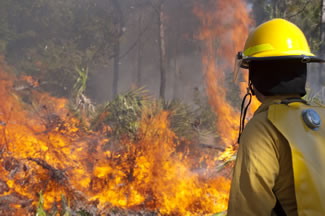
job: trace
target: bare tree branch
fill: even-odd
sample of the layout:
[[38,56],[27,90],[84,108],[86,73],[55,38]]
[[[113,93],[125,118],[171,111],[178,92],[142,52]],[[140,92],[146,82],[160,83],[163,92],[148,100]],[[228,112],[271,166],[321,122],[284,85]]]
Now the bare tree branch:
[[307,0],[309,1],[306,1],[301,10],[293,14],[286,16],[287,19],[290,19],[304,12],[307,6],[308,5],[309,5],[312,0]]

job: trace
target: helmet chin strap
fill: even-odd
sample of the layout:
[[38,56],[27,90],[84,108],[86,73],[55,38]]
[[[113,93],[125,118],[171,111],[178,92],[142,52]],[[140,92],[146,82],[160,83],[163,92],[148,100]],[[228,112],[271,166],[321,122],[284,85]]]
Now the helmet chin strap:
[[249,88],[248,86],[249,90],[246,90],[249,92],[250,91],[252,96],[255,96],[256,95],[254,90],[252,86],[253,86],[252,82],[250,80],[248,84]]
[[[240,125],[238,139],[237,141],[239,145],[241,135],[245,127],[245,123],[247,111],[249,106],[250,106],[252,99],[252,95],[255,95],[255,93],[252,87],[252,84],[250,80],[249,81],[247,89],[247,92],[242,101],[241,108],[240,121]],[[247,98],[248,100],[247,105],[246,102]],[[246,103],[246,107],[245,105]]]

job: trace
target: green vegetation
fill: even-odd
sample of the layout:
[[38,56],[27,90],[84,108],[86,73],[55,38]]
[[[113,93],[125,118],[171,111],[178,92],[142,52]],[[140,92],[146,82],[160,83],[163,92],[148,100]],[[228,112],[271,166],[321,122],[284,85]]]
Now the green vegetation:
[[118,139],[124,136],[135,139],[141,118],[144,112],[154,115],[160,111],[164,110],[169,112],[170,127],[175,132],[177,136],[189,139],[194,138],[193,136],[197,136],[200,130],[212,133],[215,133],[215,115],[212,111],[208,103],[206,98],[202,96],[201,100],[196,99],[196,109],[178,100],[173,100],[169,101],[159,100],[149,97],[147,91],[142,88],[139,89],[131,90],[123,94],[118,95],[114,100],[105,103],[96,107],[96,111],[93,115],[93,119],[91,121],[91,129],[96,130],[101,130],[103,126],[108,125],[111,129],[108,136]]
[[[61,195],[61,211],[59,213],[56,205],[55,204],[49,212],[46,212],[44,209],[44,199],[41,191],[39,194],[39,201],[35,216],[57,216],[58,214],[58,212],[60,216],[72,216],[72,211],[67,203],[66,199],[64,195]],[[79,216],[90,216],[91,214],[83,210],[79,210],[79,211],[75,213]]]
[[305,100],[309,103],[312,104],[321,105],[325,105],[325,102],[323,98],[322,99],[321,91],[320,91],[316,93],[312,92],[312,89],[308,86],[310,85],[307,85],[306,90],[307,93],[306,94],[303,98]]
[[112,134],[108,135],[116,138],[120,138],[122,136],[127,136],[131,138],[135,136],[139,125],[139,121],[141,118],[142,112],[144,108],[149,102],[146,93],[143,89],[135,89],[127,92],[123,94],[118,95],[114,100],[110,101],[98,106],[96,110],[97,110],[92,121],[91,126],[92,129],[99,130],[101,126],[106,125],[110,125]]
[[38,79],[49,81],[43,88],[59,95],[67,95],[71,92],[74,80],[75,65],[81,65],[86,68],[97,63],[106,64],[112,54],[112,49],[111,47],[115,37],[112,22],[112,9],[107,5],[99,2],[88,0],[81,1],[77,0],[70,0],[44,1],[40,0],[32,1],[16,1],[4,0],[0,2],[0,53],[4,54],[8,63],[15,66],[17,72],[32,75]]
[[[142,50],[146,46],[151,47],[157,43],[157,32],[158,26],[154,27],[157,10],[156,5],[143,0],[135,13],[134,1],[126,1],[116,6],[117,1],[105,0],[26,0],[22,1],[14,0],[0,0],[0,58],[3,56],[17,74],[25,74],[30,75],[40,80],[40,88],[57,96],[63,96],[70,97],[69,106],[72,113],[82,121],[82,126],[94,131],[99,131],[113,143],[125,138],[136,140],[141,119],[143,115],[154,115],[163,110],[169,112],[170,127],[180,139],[198,142],[200,137],[211,134],[216,137],[216,115],[211,109],[206,96],[195,87],[191,105],[176,98],[168,100],[156,99],[144,88],[136,88],[120,94],[110,100],[100,104],[95,104],[89,95],[88,81],[94,72],[93,68],[107,66],[115,58],[115,70],[121,64],[120,60],[128,55],[133,49],[137,50],[136,58],[132,55],[130,62],[136,59],[137,70],[138,76],[143,71],[141,58],[147,54]],[[249,0],[257,24],[269,19],[278,17],[285,18],[297,24],[305,33],[314,53],[318,53],[325,42],[321,40],[320,22],[321,12],[321,0]],[[167,71],[178,71],[174,78],[178,82],[186,80],[180,72],[186,69],[179,68],[183,62],[177,62],[178,57],[193,54],[197,55],[199,44],[193,35],[197,34],[198,22],[193,14],[194,0],[182,0],[178,1],[154,1],[156,4],[166,2],[166,8],[176,8],[173,12],[166,11],[166,27],[172,34],[166,31],[167,51],[167,61],[170,65],[174,64],[176,68],[168,68]],[[72,212],[66,199],[62,194],[60,209],[55,206],[47,213],[44,209],[44,199],[41,191],[36,209],[36,216],[56,215],[69,216]],[[139,25],[130,29],[132,33],[132,41],[127,41],[128,37],[120,39],[125,31],[122,20],[129,22],[136,19]],[[227,96],[235,107],[239,107],[238,100],[238,89],[232,88]],[[310,89],[305,99],[311,102],[320,104],[324,102],[318,94],[313,94]],[[120,53],[120,47],[115,45],[121,41],[132,46]],[[236,158],[233,157],[216,168],[221,170]],[[83,216],[92,215],[83,209],[73,213]],[[153,50],[148,61],[156,63],[158,57],[153,55]],[[225,211],[214,215],[217,216],[226,215]],[[232,84],[232,77],[225,81]],[[143,17],[138,14],[148,13]],[[137,84],[141,86],[140,77]],[[147,24],[145,18],[151,20]],[[175,3],[179,7],[172,7]],[[108,94],[107,91],[100,94]]]
[[44,209],[44,199],[42,194],[42,190],[39,194],[39,199],[38,206],[36,212],[36,216],[45,216],[47,215]]
[[211,216],[226,216],[227,214],[227,212],[219,212],[221,213],[217,213]]
[[313,52],[317,54],[320,50],[320,45],[325,42],[320,40],[320,24],[322,12],[321,7],[322,0],[248,0],[252,3],[253,9],[253,13],[255,17],[257,24],[259,24],[267,20],[274,18],[283,18],[288,20],[298,25],[302,29],[306,36]]

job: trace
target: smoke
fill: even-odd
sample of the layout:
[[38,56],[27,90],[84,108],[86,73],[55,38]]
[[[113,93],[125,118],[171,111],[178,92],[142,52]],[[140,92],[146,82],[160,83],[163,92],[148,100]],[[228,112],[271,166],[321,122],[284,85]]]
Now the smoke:
[[[193,102],[193,95],[194,89],[199,89],[203,92],[204,86],[202,81],[200,47],[200,43],[195,37],[199,24],[196,16],[192,12],[194,4],[189,1],[166,1],[164,7],[166,27],[165,29],[167,57],[167,76],[166,99],[170,100],[174,98],[180,99],[189,103]],[[118,92],[124,92],[132,88],[143,86],[149,90],[150,94],[156,97],[159,97],[160,72],[157,16],[155,11],[149,3],[139,7],[133,5],[132,14],[126,16],[125,31],[121,39],[121,58],[119,62],[120,70],[120,79],[118,83]],[[112,75],[113,71],[113,65],[111,60],[105,67],[99,66],[90,70],[90,76],[88,86],[88,94],[98,102],[102,102],[113,97],[111,92],[113,79]],[[138,83],[138,70],[140,70],[142,80]],[[141,67],[138,69],[139,61],[141,61]],[[130,7],[127,3],[124,7]]]
[[[209,102],[213,109],[218,119],[216,124],[217,126],[217,132],[221,137],[222,142],[228,149],[231,156],[232,147],[236,142],[239,120],[239,114],[237,110],[233,108],[227,97],[228,91],[226,83],[227,74],[231,73],[234,63],[235,53],[243,48],[245,40],[248,34],[249,27],[252,23],[247,6],[244,1],[233,0],[231,1],[211,1],[209,5],[199,4],[195,8],[194,12],[199,18],[201,22],[198,38],[202,41],[202,54],[203,71],[205,78],[206,90],[209,98]],[[237,95],[241,94],[238,91]]]

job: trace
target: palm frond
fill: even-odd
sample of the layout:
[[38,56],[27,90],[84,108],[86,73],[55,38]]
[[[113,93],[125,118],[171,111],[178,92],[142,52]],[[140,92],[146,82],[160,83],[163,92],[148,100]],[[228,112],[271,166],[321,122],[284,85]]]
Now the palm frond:
[[115,99],[109,102],[104,103],[103,105],[99,106],[91,122],[91,128],[95,130],[99,130],[103,125],[108,125],[112,128],[113,136],[119,137],[121,135],[127,135],[130,137],[136,136],[135,135],[139,126],[139,121],[141,118],[143,108],[148,104],[148,100],[147,91],[143,88],[130,90],[123,94],[118,95]]
[[78,76],[78,77],[73,87],[73,94],[77,94],[76,95],[85,93],[86,89],[87,82],[88,78],[88,67],[79,69],[79,67],[75,66],[75,71],[77,72]]
[[71,100],[69,105],[75,116],[78,116],[81,120],[84,115],[88,116],[92,115],[95,111],[96,108],[91,99],[87,97],[85,93],[88,79],[88,67],[79,69],[79,67],[75,66],[75,71],[77,72],[78,76],[76,81],[73,87],[72,100]]
[[213,216],[226,216],[227,215],[227,211],[222,211],[224,212],[220,212],[212,215]]
[[170,126],[173,131],[180,137],[184,137],[191,138],[195,133],[195,127],[196,115],[192,108],[188,105],[184,103],[179,100],[173,100],[169,101],[161,101],[162,107],[161,105],[162,108],[170,113],[169,120],[170,118]]

